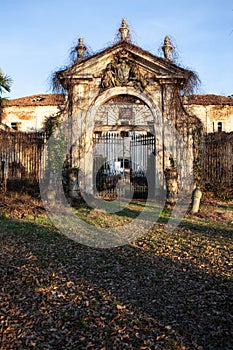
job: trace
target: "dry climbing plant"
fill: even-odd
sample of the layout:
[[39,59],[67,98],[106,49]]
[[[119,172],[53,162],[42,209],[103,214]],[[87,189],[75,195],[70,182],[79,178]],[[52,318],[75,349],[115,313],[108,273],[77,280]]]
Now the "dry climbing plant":
[[[193,155],[194,159],[193,162],[194,178],[195,182],[199,182],[201,175],[201,155],[202,123],[197,117],[189,113],[184,106],[183,101],[183,96],[191,95],[197,91],[200,84],[200,80],[196,72],[181,66],[179,59],[178,51],[174,39],[172,38],[171,43],[172,48],[171,53],[170,64],[174,67],[183,70],[183,77],[182,79],[174,77],[173,82],[171,78],[170,80],[172,83],[172,97],[167,108],[171,110],[174,118],[176,130],[184,137],[192,136],[193,142]],[[68,68],[70,68],[78,62],[77,50],[77,46],[71,47],[70,56],[70,61],[68,65],[54,72],[51,77],[52,88],[55,93],[67,93],[69,97],[66,106],[66,111],[68,115],[72,115],[73,103],[73,87],[74,83],[72,78],[66,80],[66,86],[62,78],[62,73]],[[95,56],[101,52],[109,52],[115,47],[119,45],[120,39],[119,32],[115,38],[114,43],[106,48],[98,52],[94,52],[89,48],[83,53],[82,61],[94,56]],[[132,43],[132,38],[129,31],[127,38],[127,47],[133,46],[134,51],[138,49],[140,53],[147,52]],[[63,111],[55,117],[51,117],[51,120],[47,120],[47,126],[54,128],[58,121],[64,111]],[[157,57],[158,60],[165,61],[162,57]]]

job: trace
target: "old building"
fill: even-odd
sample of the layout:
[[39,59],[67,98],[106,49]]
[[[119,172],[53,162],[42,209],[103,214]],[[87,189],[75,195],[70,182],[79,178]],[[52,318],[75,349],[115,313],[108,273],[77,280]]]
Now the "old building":
[[64,95],[54,94],[40,94],[14,99],[5,102],[4,105],[1,116],[1,120],[2,124],[6,125],[11,129],[25,132],[29,132],[42,131],[44,121],[49,117],[55,115],[59,112],[65,101]]
[[72,167],[80,169],[82,175],[79,182],[83,191],[88,193],[93,191],[95,186],[101,187],[96,180],[100,171],[109,175],[120,171],[136,177],[138,183],[145,184],[141,178],[146,178],[153,194],[164,187],[164,171],[176,163],[179,170],[179,181],[187,180],[192,171],[193,165],[198,156],[197,140],[200,135],[202,128],[200,120],[196,117],[189,114],[183,107],[181,93],[186,91],[195,80],[195,75],[192,71],[181,68],[173,63],[170,55],[172,48],[169,38],[165,37],[163,48],[165,58],[157,57],[130,42],[128,35],[129,30],[124,19],[121,28],[119,41],[110,47],[94,55],[85,56],[85,47],[81,38],[76,48],[77,57],[73,64],[66,69],[57,72],[56,78],[67,92],[67,103],[63,120],[69,121],[65,129],[69,131]]
[[[6,101],[1,116],[1,128],[9,130],[11,129],[18,130],[25,132],[30,132],[41,131],[46,119],[57,114],[64,107],[66,100],[66,96],[62,94],[36,94],[38,95],[33,95]],[[210,94],[200,95],[193,95],[185,96],[183,100],[184,105],[188,112],[200,119],[203,125],[203,132],[207,134],[220,131],[231,132],[233,131],[233,98],[229,97]]]
[[76,48],[77,55],[72,65],[56,73],[56,80],[62,87],[66,94],[36,95],[9,101],[2,110],[1,123],[13,129],[30,132],[41,130],[46,119],[61,112],[61,121],[66,122],[66,131],[69,141],[67,153],[71,167],[79,169],[83,176],[78,179],[83,192],[91,193],[101,187],[101,183],[96,180],[100,172],[109,176],[117,173],[134,175],[139,187],[149,186],[152,194],[164,188],[166,169],[177,167],[179,185],[181,189],[187,184],[193,186],[192,176],[193,166],[199,158],[199,148],[201,134],[219,131],[233,131],[233,99],[221,96],[207,95],[186,95],[196,78],[194,73],[175,64],[171,55],[173,48],[168,37],[165,37],[163,47],[164,57],[158,57],[133,44],[130,40],[128,24],[123,20],[119,32],[119,42],[93,55],[88,55],[81,37]]
[[[97,62],[100,69],[105,72],[101,79],[101,74],[97,77],[96,72],[92,71],[89,76],[84,78],[85,72],[82,72],[83,76],[82,80],[80,75],[72,78],[81,83],[77,84],[76,100],[78,95],[84,95],[87,90],[87,85],[92,86],[87,83],[95,78],[95,83],[103,89],[121,86],[133,86],[138,90],[149,92],[151,90],[152,80],[156,76],[152,74],[151,68],[145,70],[146,58],[151,66],[153,59],[159,64],[160,72],[156,72],[157,82],[163,78],[167,68],[170,72],[170,76],[176,78],[175,73],[186,71],[174,65],[170,57],[173,49],[168,37],[165,38],[163,48],[165,59],[154,56],[129,42],[129,28],[124,20],[120,30],[121,40],[118,44],[111,47],[97,55],[94,55],[91,61],[93,69]],[[67,90],[65,94],[40,94],[13,99],[4,102],[4,107],[0,114],[1,128],[8,127],[17,130],[28,132],[41,131],[46,119],[59,113],[64,106],[69,94]],[[229,132],[233,131],[233,97],[220,96],[207,94],[205,95],[190,95],[183,97],[183,104],[189,114],[194,115],[203,123],[203,133],[210,133],[218,131],[222,131]],[[89,61],[91,57],[88,57],[85,46],[81,37],[79,43],[76,48],[77,54],[77,60],[69,72],[69,76],[75,72],[75,66],[83,61]],[[116,68],[120,73],[120,66],[125,66],[125,73],[127,70],[127,66],[131,69],[129,81],[124,81],[125,77],[117,79],[116,74]],[[128,53],[127,49],[137,51],[137,57],[141,56],[140,68],[134,61],[134,66],[132,66],[135,56],[127,57]],[[115,57],[105,67],[105,60],[109,54]],[[119,56],[119,51],[120,45],[122,50],[126,49],[125,54]],[[142,63],[142,58],[145,54],[145,62]],[[102,67],[98,61],[101,56]],[[140,71],[144,65],[144,72]],[[84,65],[79,65],[83,69]],[[152,96],[156,99],[159,97]]]
[[223,131],[228,132],[233,132],[233,97],[220,96],[209,94],[206,95],[196,95],[186,96],[184,99],[184,104],[189,113],[196,115],[201,121],[203,125],[203,130],[206,134],[210,133]]

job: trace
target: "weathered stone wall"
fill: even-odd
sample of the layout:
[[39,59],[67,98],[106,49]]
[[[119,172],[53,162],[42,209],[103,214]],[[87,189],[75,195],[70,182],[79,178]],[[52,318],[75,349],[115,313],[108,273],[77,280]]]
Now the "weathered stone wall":
[[217,132],[218,130],[218,123],[221,122],[222,124],[222,131],[229,132],[233,131],[233,106],[224,106],[218,105],[220,106],[214,105],[207,106],[195,105],[191,105],[188,109],[202,121],[204,130],[206,133],[210,133]]
[[186,108],[190,114],[195,115],[200,119],[203,125],[203,131],[208,134],[209,133],[218,132],[218,123],[222,123],[222,131],[229,132],[233,131],[233,98],[229,97],[212,95],[195,95],[185,98],[184,103]]
[[[129,125],[129,131],[132,127],[141,126],[142,130],[149,131],[155,135],[156,143],[156,179],[155,188],[160,188],[164,181],[163,177],[164,169],[170,166],[170,155],[176,160],[178,165],[182,164],[180,177],[185,178],[191,171],[193,163],[193,152],[192,150],[193,142],[189,128],[183,129],[182,134],[177,133],[175,129],[174,117],[176,114],[176,106],[172,103],[173,91],[169,84],[164,84],[163,90],[159,84],[155,82],[144,89],[144,91],[137,90],[133,87],[124,86],[114,87],[101,91],[98,77],[86,82],[84,72],[83,79],[79,79],[79,84],[74,85],[68,100],[73,102],[70,111],[72,137],[74,141],[72,148],[72,165],[79,168],[84,175],[83,180],[80,175],[80,185],[83,191],[89,193],[92,187],[93,177],[93,133],[98,124],[98,110],[108,102],[118,96],[124,95],[130,97],[136,97],[145,103],[149,109],[153,119],[149,122],[153,125],[150,130],[146,120],[137,120],[133,126]],[[101,119],[103,123],[102,128],[107,127],[110,132],[113,126],[120,128],[121,126],[119,119],[115,119],[115,126],[105,120],[106,116]],[[80,153],[80,148],[82,151],[82,156]],[[189,118],[186,114],[185,119]],[[185,166],[183,163],[185,158]]]
[[[8,101],[7,105],[4,106],[2,113],[2,123],[11,128],[11,123],[19,123],[19,127],[21,131],[29,132],[40,131],[46,118],[59,112],[60,109],[64,102],[64,99],[61,99],[60,95],[38,95],[45,97],[42,101],[33,100],[37,97],[33,96]],[[233,98],[228,98],[223,96],[205,95],[195,95],[195,100],[192,96],[185,98],[184,103],[186,109],[190,114],[198,117],[201,121],[203,125],[203,131],[206,133],[218,132],[218,123],[222,122],[222,131],[229,132],[233,132]],[[97,78],[95,82],[91,87],[85,80],[82,84],[76,86],[73,93],[76,106],[76,114],[80,108],[88,109],[91,100],[93,102],[98,95],[98,86],[99,82]],[[145,91],[157,105],[161,111],[162,108],[160,88],[157,85],[157,88],[149,86],[146,91]]]
[[2,118],[2,122],[6,124],[7,126],[11,127],[13,123],[18,123],[18,130],[25,132],[32,132],[39,131],[43,127],[43,123],[46,118],[57,113],[59,110],[57,106],[30,106],[24,107],[20,106],[14,106],[10,107],[5,107]]
[[19,131],[28,132],[34,132],[39,131],[42,129],[45,119],[59,112],[61,107],[64,102],[64,97],[61,95],[35,95],[12,100],[6,102],[1,114],[1,122],[9,127],[15,126]]

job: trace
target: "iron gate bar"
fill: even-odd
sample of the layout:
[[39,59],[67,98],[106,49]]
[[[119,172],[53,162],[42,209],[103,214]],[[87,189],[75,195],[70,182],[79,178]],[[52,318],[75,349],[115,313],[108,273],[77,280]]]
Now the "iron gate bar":
[[[125,133],[111,131],[102,133],[95,133],[93,138],[94,146],[94,177],[95,193],[105,198],[114,198],[118,195],[116,187],[123,179],[130,182],[131,186],[131,194],[133,193],[134,198],[146,198],[148,193],[148,187],[147,174],[149,170],[153,169],[153,173],[155,172],[155,168],[150,164],[152,155],[154,159],[155,142],[155,138],[153,135],[139,134],[130,130],[129,132]],[[121,166],[120,170],[115,168],[117,164],[118,166],[121,161]]]

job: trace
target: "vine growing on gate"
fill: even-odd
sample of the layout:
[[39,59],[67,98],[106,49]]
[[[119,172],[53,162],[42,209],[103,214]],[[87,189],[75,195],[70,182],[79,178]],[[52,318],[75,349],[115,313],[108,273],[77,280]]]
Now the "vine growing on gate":
[[[201,121],[195,116],[190,114],[185,107],[183,102],[186,95],[191,95],[197,91],[200,85],[200,80],[197,73],[190,69],[184,68],[180,62],[177,47],[174,40],[167,37],[167,43],[165,44],[169,46],[170,53],[166,58],[156,57],[156,60],[163,65],[170,66],[174,74],[174,78],[169,77],[170,82],[169,83],[172,88],[171,99],[167,103],[175,122],[175,126],[178,132],[184,137],[192,136],[193,144],[193,165],[195,181],[199,181],[200,175],[202,126]],[[52,88],[54,92],[64,93],[68,95],[65,111],[47,121],[47,126],[52,133],[62,115],[64,112],[68,115],[72,115],[73,109],[73,88],[75,81],[72,77],[75,65],[79,64],[92,57],[96,57],[100,52],[105,53],[109,53],[120,45],[126,49],[133,49],[133,51],[141,56],[148,54],[148,51],[145,51],[134,44],[129,32],[128,33],[124,41],[122,41],[122,37],[118,34],[114,42],[99,52],[93,52],[85,43],[81,42],[81,43],[85,49],[79,58],[79,52],[80,38],[79,40],[79,44],[71,48],[69,63],[68,65],[54,72],[51,77]],[[155,78],[154,81],[160,84],[160,81]],[[67,73],[65,79],[63,75],[66,70]],[[165,42],[164,40],[163,50],[165,54],[164,48]],[[112,86],[105,86],[106,89]],[[162,83],[161,85],[161,91],[163,88]],[[145,91],[147,87],[145,83]],[[178,76],[175,74],[178,72]],[[102,86],[100,86],[101,91]]]

